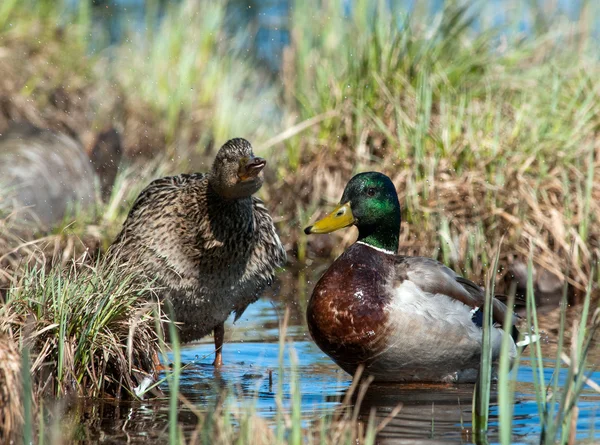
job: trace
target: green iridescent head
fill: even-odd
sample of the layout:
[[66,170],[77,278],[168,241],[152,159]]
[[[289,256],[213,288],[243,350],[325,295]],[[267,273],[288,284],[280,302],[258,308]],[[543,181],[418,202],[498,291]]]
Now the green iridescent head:
[[339,205],[331,214],[305,229],[305,233],[328,233],[350,225],[356,225],[359,231],[358,240],[376,247],[391,251],[395,253],[398,247],[400,223],[401,223],[400,206],[395,188],[390,178],[380,172],[366,172],[355,175],[347,184]]

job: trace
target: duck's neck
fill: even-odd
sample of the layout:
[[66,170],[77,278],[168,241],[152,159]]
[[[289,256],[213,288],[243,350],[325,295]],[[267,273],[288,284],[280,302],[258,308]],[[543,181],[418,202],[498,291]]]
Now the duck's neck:
[[359,235],[357,241],[370,246],[390,252],[395,254],[398,251],[399,239],[400,217],[391,217],[388,224],[384,224],[372,226],[365,226],[358,227],[359,231]]

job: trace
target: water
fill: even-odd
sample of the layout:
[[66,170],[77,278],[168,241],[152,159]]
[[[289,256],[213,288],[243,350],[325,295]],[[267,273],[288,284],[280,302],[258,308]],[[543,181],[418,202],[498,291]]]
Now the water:
[[[266,297],[251,305],[235,325],[228,323],[223,351],[224,367],[218,372],[211,364],[214,357],[214,348],[211,337],[182,347],[182,362],[186,365],[181,378],[181,393],[196,410],[205,413],[214,411],[217,407],[254,406],[256,413],[272,426],[275,422],[277,388],[281,378],[283,389],[283,405],[289,412],[291,403],[290,372],[294,359],[300,383],[303,427],[318,425],[319,420],[339,407],[352,380],[313,344],[304,326],[303,305],[305,295],[289,282],[280,290],[287,298]],[[367,421],[371,409],[375,409],[378,421],[384,420],[398,404],[404,405],[398,415],[391,420],[378,436],[378,444],[402,444],[414,439],[419,443],[467,443],[472,441],[470,430],[472,385],[439,386],[407,385],[372,385],[360,407],[360,420]],[[85,400],[83,411],[87,420],[80,428],[81,438],[87,440],[126,441],[137,443],[153,439],[166,441],[168,428],[168,399],[137,402],[103,403]],[[514,443],[532,444],[539,443],[540,425],[529,359],[522,359],[518,370],[514,412]],[[578,439],[584,440],[595,434],[596,441],[600,439],[600,418],[597,414],[600,404],[600,395],[586,387],[579,403]],[[290,324],[287,338],[293,343],[285,347],[283,376],[279,374],[279,342],[278,325],[286,306],[290,308]],[[182,406],[178,415],[187,436],[193,435],[198,420],[191,409]],[[490,438],[497,441],[497,408],[493,405]],[[553,372],[549,361],[545,374],[547,382]],[[595,372],[590,378],[600,382],[600,372]],[[224,400],[223,389],[231,394]],[[593,359],[600,365],[600,355]],[[168,394],[168,384],[161,387]],[[548,344],[548,356],[553,355]]]

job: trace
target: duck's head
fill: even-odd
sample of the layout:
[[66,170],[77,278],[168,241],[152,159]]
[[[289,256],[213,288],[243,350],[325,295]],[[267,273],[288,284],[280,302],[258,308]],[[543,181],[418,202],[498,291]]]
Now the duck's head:
[[358,241],[395,253],[398,247],[401,212],[396,190],[390,178],[380,172],[366,172],[355,175],[347,184],[338,207],[328,215],[305,229],[305,234],[312,234],[329,233],[351,225],[357,226],[359,232]]
[[266,160],[262,158],[254,156],[251,144],[247,140],[240,138],[236,138],[228,141],[221,147],[216,156],[209,174],[209,181],[214,190],[221,196],[228,199],[235,199],[248,197],[257,192],[262,186],[264,179],[262,171],[266,164]]

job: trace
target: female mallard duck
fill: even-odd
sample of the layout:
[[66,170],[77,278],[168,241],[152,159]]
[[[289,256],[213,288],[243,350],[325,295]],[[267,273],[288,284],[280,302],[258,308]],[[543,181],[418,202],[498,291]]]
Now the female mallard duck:
[[109,254],[120,262],[126,262],[152,279],[156,279],[161,299],[167,299],[173,304],[175,320],[181,323],[180,339],[185,342],[198,339],[214,331],[216,352],[214,364],[220,366],[225,321],[233,311],[237,321],[249,304],[257,300],[264,288],[272,282],[275,270],[286,262],[286,253],[275,230],[272,219],[261,200],[253,196],[262,186],[265,160],[254,156],[250,143],[243,139],[231,139],[219,150],[209,173],[185,174],[156,180],[143,190],[133,205],[121,231],[111,247]]
[[[327,233],[352,225],[358,228],[358,240],[336,260],[316,284],[307,308],[307,320],[310,333],[318,346],[348,373],[353,374],[359,365],[364,365],[364,372],[379,381],[465,382],[476,380],[481,351],[483,310],[484,294],[481,288],[433,259],[397,255],[401,217],[399,201],[392,181],[382,173],[369,172],[355,175],[346,186],[339,206],[332,213],[305,229],[305,233]],[[498,358],[503,332],[498,326],[503,324],[506,306],[494,298],[493,310],[492,347],[493,360]],[[513,324],[509,352],[514,357],[518,332]]]

